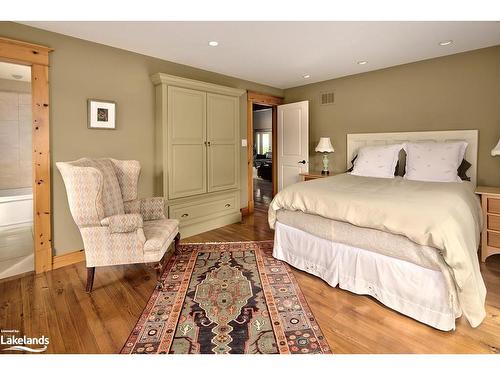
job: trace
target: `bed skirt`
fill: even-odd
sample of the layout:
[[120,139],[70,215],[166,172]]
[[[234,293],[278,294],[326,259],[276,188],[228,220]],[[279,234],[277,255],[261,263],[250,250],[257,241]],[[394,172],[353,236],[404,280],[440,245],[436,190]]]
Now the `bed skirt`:
[[455,319],[460,316],[461,312],[454,308],[447,284],[442,272],[425,268],[415,264],[370,251],[323,239],[293,227],[277,222],[275,229],[273,257],[282,260],[299,269],[319,277],[333,287],[338,286],[342,289],[358,294],[371,296],[392,309],[423,323],[440,330],[446,331],[455,330]]

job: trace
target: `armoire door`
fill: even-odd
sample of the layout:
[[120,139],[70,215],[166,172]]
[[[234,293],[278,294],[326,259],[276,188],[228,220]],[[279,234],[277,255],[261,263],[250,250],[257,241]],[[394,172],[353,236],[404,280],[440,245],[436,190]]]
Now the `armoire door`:
[[230,189],[238,187],[239,147],[239,99],[235,97],[208,93],[207,96],[207,114],[208,168],[208,191],[211,192]]
[[206,92],[170,86],[168,86],[168,131],[167,138],[168,192],[168,198],[172,199],[206,193],[207,189],[207,155],[205,142],[206,138]]

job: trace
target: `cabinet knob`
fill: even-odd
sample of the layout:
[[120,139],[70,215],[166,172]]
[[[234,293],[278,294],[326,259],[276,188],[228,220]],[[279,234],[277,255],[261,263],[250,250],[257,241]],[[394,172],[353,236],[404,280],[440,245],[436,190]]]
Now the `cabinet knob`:
[[186,213],[185,213],[180,216],[182,217],[187,217],[190,215]]
[[230,204],[225,204],[226,209],[227,208],[231,206]]

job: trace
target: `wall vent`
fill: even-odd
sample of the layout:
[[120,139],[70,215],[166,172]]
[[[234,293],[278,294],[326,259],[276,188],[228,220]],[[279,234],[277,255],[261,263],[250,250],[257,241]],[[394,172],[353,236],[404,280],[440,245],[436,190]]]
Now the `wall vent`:
[[329,105],[334,103],[334,93],[333,91],[331,92],[324,92],[320,93],[320,104],[323,105]]

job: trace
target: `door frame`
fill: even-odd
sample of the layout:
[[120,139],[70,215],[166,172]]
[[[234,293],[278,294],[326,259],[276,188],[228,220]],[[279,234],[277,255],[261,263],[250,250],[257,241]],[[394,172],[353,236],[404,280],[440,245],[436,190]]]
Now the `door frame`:
[[54,49],[44,46],[0,37],[0,61],[30,66],[31,72],[32,118],[32,149],[33,177],[32,181],[33,193],[34,256],[35,273],[42,273],[52,269],[52,239],[51,222],[52,218],[51,207],[51,177],[49,123],[49,82],[48,78],[49,54]]
[[253,120],[253,104],[259,104],[268,106],[272,108],[272,176],[273,184],[272,195],[274,196],[277,191],[277,167],[276,163],[277,131],[277,106],[283,104],[283,98],[266,94],[251,91],[247,91],[247,193],[248,197],[247,202],[247,209],[242,211],[243,214],[247,215],[254,212],[253,181],[253,135],[254,131]]

